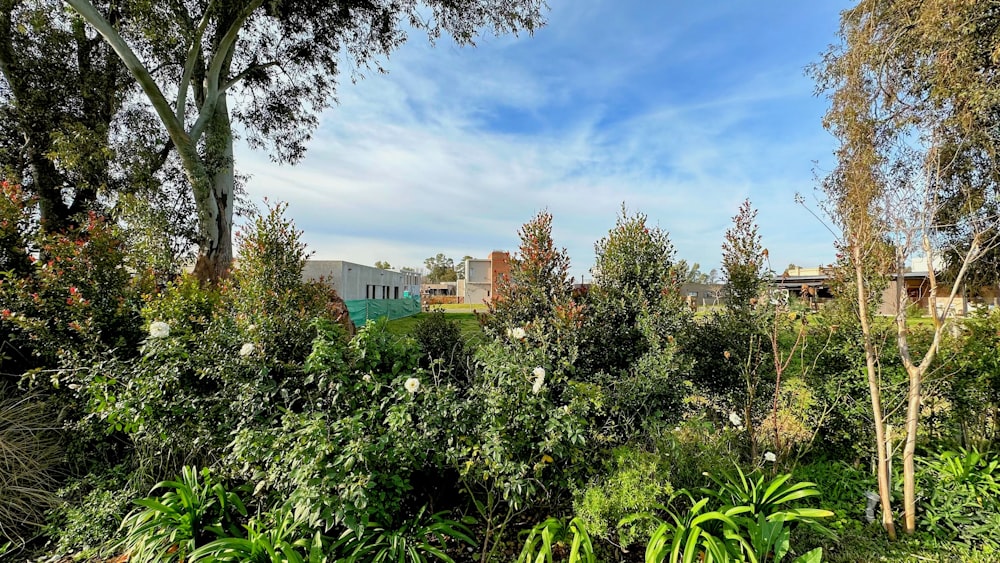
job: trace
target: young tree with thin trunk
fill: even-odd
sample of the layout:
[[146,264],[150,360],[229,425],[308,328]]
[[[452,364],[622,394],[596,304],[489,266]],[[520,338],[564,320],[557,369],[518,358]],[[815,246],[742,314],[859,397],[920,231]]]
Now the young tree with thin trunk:
[[[883,520],[890,536],[894,537],[887,487],[884,429],[871,338],[868,284],[875,275],[894,276],[897,346],[908,377],[906,435],[903,450],[904,495],[903,530],[912,535],[916,526],[915,455],[923,382],[937,355],[947,318],[966,276],[980,258],[996,247],[997,220],[996,139],[983,132],[996,129],[995,103],[990,100],[1000,84],[996,53],[985,39],[1000,29],[1000,14],[986,3],[945,0],[929,3],[912,0],[864,0],[843,14],[841,28],[842,48],[833,48],[816,72],[822,87],[833,92],[825,124],[840,138],[839,166],[826,183],[827,194],[843,234],[841,243],[854,272],[876,427]],[[917,249],[926,257],[929,283],[928,297],[934,325],[932,343],[920,359],[916,359],[909,346],[904,275],[906,263]],[[952,268],[951,290],[942,307],[938,306],[939,281],[934,258],[946,254],[942,243],[951,240]]]

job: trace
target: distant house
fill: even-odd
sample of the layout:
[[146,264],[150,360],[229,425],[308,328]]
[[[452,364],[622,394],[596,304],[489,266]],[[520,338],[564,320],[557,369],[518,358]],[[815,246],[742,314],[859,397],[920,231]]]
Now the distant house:
[[486,259],[466,259],[465,264],[465,277],[457,281],[457,294],[462,303],[479,304],[486,303],[492,300],[496,293],[496,287],[502,276],[510,276],[510,258],[509,253],[503,251],[495,250]]
[[[895,315],[898,308],[896,303],[897,287],[905,297],[906,305],[930,315],[930,280],[925,259],[916,257],[902,276],[892,276],[883,293],[877,314],[889,316]],[[830,268],[807,268],[795,267],[788,270],[773,280],[772,287],[784,290],[817,304],[821,303],[832,298],[831,287],[834,271]],[[1000,296],[995,287],[977,289],[974,298],[966,287],[958,292],[949,314],[953,315],[966,315],[978,307],[997,307]],[[937,289],[938,309],[942,311],[951,292],[951,286],[939,280]],[[942,266],[939,261],[935,261],[935,269]]]

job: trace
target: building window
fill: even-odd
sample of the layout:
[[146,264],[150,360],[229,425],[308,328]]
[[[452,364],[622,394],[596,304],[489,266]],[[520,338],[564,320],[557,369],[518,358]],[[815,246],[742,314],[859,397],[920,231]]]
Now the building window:
[[394,288],[394,299],[399,299],[399,287],[397,286],[395,287]]

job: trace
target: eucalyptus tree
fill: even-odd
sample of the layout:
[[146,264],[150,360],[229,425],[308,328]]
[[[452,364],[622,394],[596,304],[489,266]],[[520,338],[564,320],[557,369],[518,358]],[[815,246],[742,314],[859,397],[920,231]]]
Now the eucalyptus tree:
[[[994,2],[895,0],[863,0],[842,15],[841,32],[842,45],[832,48],[816,71],[822,89],[833,92],[825,123],[841,141],[838,166],[825,185],[834,216],[843,232],[841,245],[854,273],[859,318],[862,324],[878,451],[878,474],[884,524],[891,537],[895,536],[888,491],[888,459],[874,344],[870,328],[871,280],[877,276],[896,276],[897,344],[908,378],[906,436],[903,451],[904,493],[904,532],[915,531],[916,505],[914,461],[923,381],[937,354],[948,314],[965,277],[982,257],[995,249],[998,223],[997,164],[1000,75],[996,63],[1000,55],[995,46],[1000,35],[1000,7]],[[934,324],[933,339],[925,353],[917,359],[909,347],[902,277],[907,258],[921,250],[927,259],[930,311]],[[947,252],[953,256],[954,270],[950,293],[938,308],[938,283],[933,257]]]
[[415,0],[173,0],[159,4],[136,0],[119,3],[134,13],[127,26],[115,21],[112,13],[89,0],[65,0],[108,42],[138,83],[177,151],[197,207],[199,227],[199,253],[195,274],[209,280],[225,275],[232,259],[232,222],[235,189],[234,124],[241,125],[251,146],[270,149],[272,159],[293,163],[302,157],[306,142],[318,123],[318,113],[333,99],[342,66],[383,70],[380,61],[406,41],[408,30],[424,30],[432,40],[446,32],[462,45],[471,45],[481,27],[498,33],[532,31],[542,23],[543,0],[426,0],[420,3]]

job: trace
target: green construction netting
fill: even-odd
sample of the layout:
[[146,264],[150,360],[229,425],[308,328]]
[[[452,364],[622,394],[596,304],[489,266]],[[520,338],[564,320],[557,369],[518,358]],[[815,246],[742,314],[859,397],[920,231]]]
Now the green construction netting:
[[361,327],[369,320],[385,316],[392,320],[420,313],[420,300],[415,298],[408,299],[377,299],[355,300],[346,300],[345,303],[349,311],[351,319],[356,326]]

